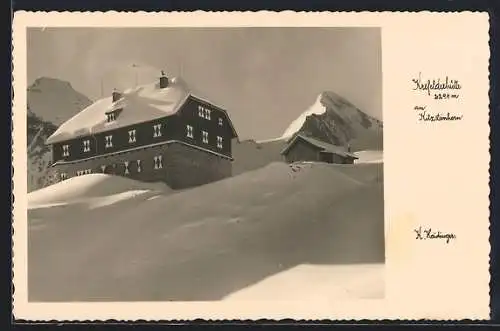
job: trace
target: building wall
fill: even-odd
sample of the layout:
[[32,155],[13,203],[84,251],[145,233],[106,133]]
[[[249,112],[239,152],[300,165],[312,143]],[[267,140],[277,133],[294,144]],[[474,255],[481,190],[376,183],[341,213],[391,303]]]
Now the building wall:
[[319,150],[313,146],[301,140],[297,140],[295,143],[288,151],[285,155],[286,162],[290,163],[300,161],[320,161],[319,156]]
[[[231,157],[231,141],[233,137],[230,120],[225,111],[201,100],[190,97],[176,114],[153,120],[124,127],[113,129],[113,123],[109,124],[109,131],[80,137],[53,144],[53,161],[73,161],[116,152],[171,140],[178,140]],[[210,116],[200,116],[199,106],[210,111]],[[187,136],[187,125],[192,126],[192,137]],[[63,145],[69,145],[69,155],[65,155]],[[160,125],[160,135],[154,133],[156,125]],[[129,133],[134,130],[135,139],[131,141]],[[106,136],[112,136],[111,140],[112,144],[107,143]],[[203,139],[203,131],[207,132],[207,139]],[[86,149],[85,141],[89,141]],[[117,116],[117,123],[121,119]],[[207,114],[206,110],[203,114]]]
[[291,163],[299,161],[311,161],[332,163],[339,164],[351,164],[355,161],[351,158],[347,158],[337,154],[331,153],[321,153],[321,151],[313,146],[301,140],[297,140],[294,144],[288,151],[285,156],[286,162]]
[[178,143],[169,144],[168,154],[167,156],[169,161],[166,170],[168,183],[171,188],[175,189],[192,187],[201,185],[226,178],[232,176],[232,165],[231,160],[207,152],[192,148],[186,146]]
[[[138,150],[110,155],[72,163],[58,164],[53,167],[53,171],[64,177],[61,178],[68,178],[87,173],[104,173],[122,176],[147,182],[155,182],[162,181],[174,189],[180,189],[204,184],[231,176],[231,160],[178,143],[171,143]],[[161,156],[162,167],[155,169],[155,158]],[[126,173],[125,162],[128,162],[128,173]]]
[[[208,149],[214,152],[229,156],[232,156],[231,145],[231,141],[233,137],[233,133],[231,127],[230,120],[224,111],[204,101],[192,97],[187,100],[185,104],[179,112],[179,119],[174,136],[176,139]],[[187,137],[187,124],[193,128],[193,137]],[[207,140],[203,140],[203,131],[207,132]],[[218,145],[217,137],[223,138]]]
[[[141,123],[112,130],[112,124],[109,131],[81,137],[63,142],[54,144],[53,149],[53,158],[54,162],[59,160],[68,161],[78,160],[114,152],[138,147],[156,143],[160,143],[173,138],[174,129],[178,124],[176,123],[178,119],[174,116],[170,116],[147,122]],[[160,135],[155,135],[154,125],[161,124]],[[135,130],[135,141],[129,139],[129,130]],[[69,145],[69,156],[63,154],[63,145]],[[106,145],[106,136],[112,135],[112,145]],[[84,150],[84,141],[89,140],[90,144],[88,152]]]

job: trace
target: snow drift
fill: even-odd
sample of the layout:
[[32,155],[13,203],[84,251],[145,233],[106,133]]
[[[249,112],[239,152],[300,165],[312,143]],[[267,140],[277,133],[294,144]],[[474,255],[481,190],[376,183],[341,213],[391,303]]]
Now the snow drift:
[[254,285],[231,294],[223,299],[233,301],[264,300],[287,301],[330,302],[334,300],[355,299],[380,299],[384,297],[384,264],[327,265],[315,265],[303,264],[269,277]]
[[167,186],[162,183],[146,183],[133,180],[123,177],[104,174],[90,174],[71,178],[32,192],[28,193],[28,208],[30,209],[81,202],[85,201],[86,199],[101,198],[118,195],[124,197],[126,196],[126,192],[138,193],[151,192],[167,192]]
[[[382,264],[384,260],[383,183],[380,179],[381,164],[348,165],[272,163],[265,167],[230,178],[173,194],[156,193],[153,199],[140,195],[131,202],[110,205],[105,208],[90,209],[83,205],[62,208],[56,207],[29,210],[28,296],[30,301],[114,301],[219,300],[272,276],[301,265],[335,265]],[[87,188],[72,193],[72,198],[89,195]],[[130,190],[132,184],[128,180],[120,189]],[[117,189],[105,192],[96,189],[96,194],[115,193]],[[351,277],[357,275],[356,268],[351,268]],[[341,282],[348,278],[334,276]],[[382,281],[369,286],[383,286]],[[87,181],[84,176],[75,180]]]

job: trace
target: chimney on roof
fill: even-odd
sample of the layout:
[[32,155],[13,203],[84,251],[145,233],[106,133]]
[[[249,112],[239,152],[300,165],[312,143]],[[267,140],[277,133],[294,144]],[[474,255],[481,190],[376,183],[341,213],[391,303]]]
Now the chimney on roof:
[[161,71],[160,84],[160,88],[162,89],[167,87],[169,83],[168,80],[168,78],[163,70]]
[[115,102],[119,100],[122,96],[122,94],[115,89],[114,89],[112,93],[112,101]]

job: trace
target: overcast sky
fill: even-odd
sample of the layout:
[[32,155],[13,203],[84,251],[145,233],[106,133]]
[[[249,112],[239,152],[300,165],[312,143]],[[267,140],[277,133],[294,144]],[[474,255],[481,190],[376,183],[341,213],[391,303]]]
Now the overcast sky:
[[[138,74],[139,83],[148,83],[158,78],[161,68],[171,75],[179,75],[204,96],[227,109],[241,138],[265,139],[280,136],[289,124],[293,120],[313,103],[320,92],[330,90],[342,95],[366,113],[381,119],[382,113],[382,96],[381,37],[379,28],[229,28],[207,29],[151,28],[49,28],[45,29],[33,28],[28,30],[28,80],[30,84],[37,78],[45,76],[69,81],[75,89],[94,100],[101,97],[101,79],[105,96],[110,94],[113,88],[124,89],[135,85],[135,70]],[[132,69],[132,64],[140,65],[140,69]]]

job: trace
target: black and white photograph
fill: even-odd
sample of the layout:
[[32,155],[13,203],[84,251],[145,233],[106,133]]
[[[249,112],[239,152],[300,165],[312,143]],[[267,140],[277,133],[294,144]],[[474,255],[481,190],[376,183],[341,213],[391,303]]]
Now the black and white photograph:
[[384,167],[383,154],[382,54],[381,29],[377,27],[27,27],[27,107],[27,293],[29,302],[84,302],[287,301],[383,299],[385,295]]

